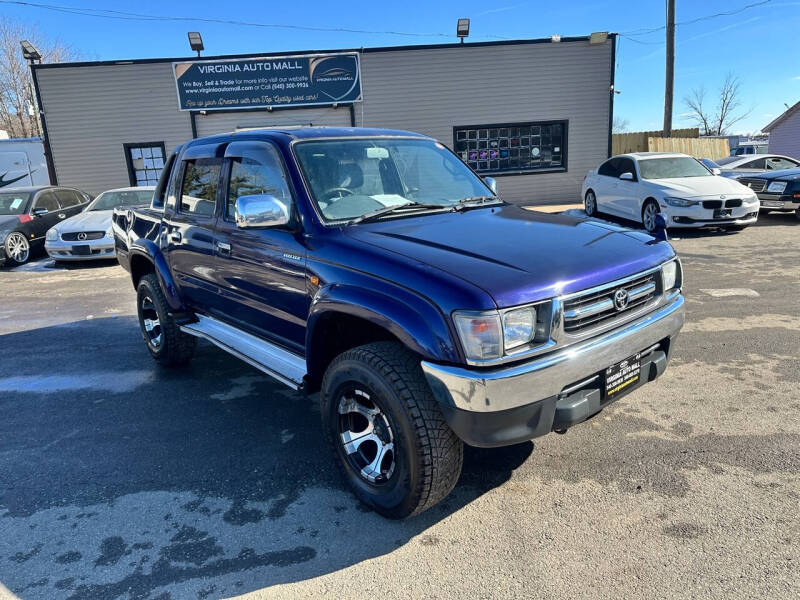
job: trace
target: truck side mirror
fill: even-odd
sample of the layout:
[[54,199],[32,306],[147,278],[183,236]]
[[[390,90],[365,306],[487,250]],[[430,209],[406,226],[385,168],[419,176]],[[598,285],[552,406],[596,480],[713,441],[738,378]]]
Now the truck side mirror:
[[484,180],[487,185],[492,191],[493,193],[497,194],[497,183],[495,178],[491,177],[485,177]]
[[285,202],[269,194],[257,194],[253,195],[246,195],[238,197],[235,204],[235,221],[238,228],[266,228],[284,226],[289,224],[291,216],[290,206]]

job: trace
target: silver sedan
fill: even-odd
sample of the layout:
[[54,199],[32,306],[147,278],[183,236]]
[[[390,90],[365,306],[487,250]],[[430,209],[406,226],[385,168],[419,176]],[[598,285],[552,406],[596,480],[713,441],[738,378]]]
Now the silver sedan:
[[112,229],[112,221],[113,209],[119,207],[150,205],[155,187],[149,186],[114,189],[102,193],[89,204],[85,211],[61,222],[46,232],[45,248],[49,256],[58,261],[78,261],[115,258],[115,250]]

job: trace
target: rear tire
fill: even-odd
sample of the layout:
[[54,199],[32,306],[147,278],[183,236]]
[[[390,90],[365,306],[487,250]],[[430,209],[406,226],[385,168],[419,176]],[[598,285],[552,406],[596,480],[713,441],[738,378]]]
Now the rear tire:
[[421,370],[419,358],[400,344],[392,342],[378,342],[348,350],[337,357],[328,368],[323,378],[321,394],[321,413],[324,431],[344,477],[359,500],[382,515],[392,519],[401,519],[416,515],[431,507],[448,495],[459,478],[463,461],[463,443],[448,426]]
[[591,190],[587,190],[584,200],[584,205],[587,216],[592,217],[596,217],[599,212],[597,204],[596,194]]
[[153,357],[157,362],[166,366],[185,365],[190,361],[194,353],[196,345],[196,338],[181,331],[179,326],[169,312],[169,307],[156,275],[151,273],[142,277],[137,287],[137,306],[140,328],[148,349]]
[[31,255],[31,247],[24,233],[14,231],[8,234],[4,242],[4,247],[7,265],[11,267],[19,266],[28,262]]

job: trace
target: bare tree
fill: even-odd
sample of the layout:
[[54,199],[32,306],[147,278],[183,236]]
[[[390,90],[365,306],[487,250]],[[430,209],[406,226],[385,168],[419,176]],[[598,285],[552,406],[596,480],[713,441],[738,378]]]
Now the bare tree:
[[629,120],[614,116],[612,123],[612,133],[624,133],[628,132]]
[[719,96],[715,107],[710,108],[706,102],[707,93],[705,87],[694,88],[691,93],[684,97],[684,103],[692,114],[692,118],[700,130],[702,135],[725,135],[734,124],[744,119],[751,113],[752,109],[742,111],[741,90],[741,82],[738,77],[729,72],[726,77],[719,91]]
[[20,44],[21,40],[28,40],[35,46],[42,56],[42,62],[59,62],[75,59],[75,54],[71,48],[59,42],[46,38],[35,28],[4,17],[0,17],[0,129],[6,130],[11,137],[33,137],[41,135],[41,127],[34,109],[35,100],[32,80],[28,63],[22,56]]

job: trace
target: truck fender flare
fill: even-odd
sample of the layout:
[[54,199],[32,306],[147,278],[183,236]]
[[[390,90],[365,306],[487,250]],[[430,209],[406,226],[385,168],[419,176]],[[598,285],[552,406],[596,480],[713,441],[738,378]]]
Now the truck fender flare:
[[[405,290],[394,290],[395,294],[391,296],[384,292],[348,285],[334,284],[320,289],[313,299],[307,323],[306,338],[307,349],[315,348],[314,333],[321,317],[335,313],[341,313],[366,320],[388,331],[410,349],[426,359],[441,362],[456,362],[460,361],[445,318],[439,310],[423,298]],[[310,372],[316,365],[308,364]]]
[[139,256],[144,258],[150,262],[152,266],[171,309],[175,311],[180,311],[184,310],[184,306],[177,289],[164,256],[160,249],[153,241],[146,239],[141,239],[132,245],[129,251],[131,265],[135,256]]

